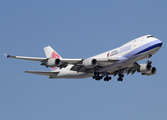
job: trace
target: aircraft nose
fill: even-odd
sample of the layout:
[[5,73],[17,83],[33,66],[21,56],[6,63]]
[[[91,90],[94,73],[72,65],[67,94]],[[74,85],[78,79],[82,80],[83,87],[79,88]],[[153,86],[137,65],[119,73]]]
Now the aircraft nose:
[[161,43],[163,42],[159,40],[159,46],[161,47],[163,43]]

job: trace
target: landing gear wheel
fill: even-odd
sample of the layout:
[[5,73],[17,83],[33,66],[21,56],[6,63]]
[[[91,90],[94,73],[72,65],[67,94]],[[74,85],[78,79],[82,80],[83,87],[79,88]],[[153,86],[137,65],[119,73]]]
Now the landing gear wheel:
[[99,81],[100,80],[104,77],[102,76],[100,76],[99,72],[94,72],[94,76],[92,78]]
[[107,81],[107,78],[104,78],[104,81]]
[[108,81],[112,79],[111,77],[106,77],[105,76],[104,81]]
[[116,79],[119,81],[123,81],[123,78],[118,77],[120,78]]

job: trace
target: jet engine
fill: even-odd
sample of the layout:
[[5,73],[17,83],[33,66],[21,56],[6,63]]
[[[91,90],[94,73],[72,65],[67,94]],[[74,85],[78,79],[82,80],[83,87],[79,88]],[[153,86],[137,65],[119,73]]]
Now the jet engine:
[[95,59],[85,59],[84,61],[83,59],[82,65],[87,68],[91,68],[97,66],[98,64],[97,60]]
[[57,67],[61,65],[61,60],[57,58],[51,58],[47,60],[46,65],[48,67]]
[[142,73],[142,75],[145,75],[150,76],[156,74],[157,70],[155,67],[152,67],[150,71],[145,73]]

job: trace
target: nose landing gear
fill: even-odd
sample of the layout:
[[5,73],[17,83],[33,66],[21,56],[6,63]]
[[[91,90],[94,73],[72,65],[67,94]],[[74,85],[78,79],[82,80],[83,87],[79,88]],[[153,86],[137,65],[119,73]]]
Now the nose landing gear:
[[146,63],[149,65],[153,64],[151,63],[153,62],[149,59],[153,56],[150,54],[147,56],[148,60]]

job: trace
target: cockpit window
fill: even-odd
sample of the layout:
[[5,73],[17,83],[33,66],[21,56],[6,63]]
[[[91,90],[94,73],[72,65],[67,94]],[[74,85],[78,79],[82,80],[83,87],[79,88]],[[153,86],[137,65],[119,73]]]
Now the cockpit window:
[[147,38],[152,37],[154,36],[147,36]]

